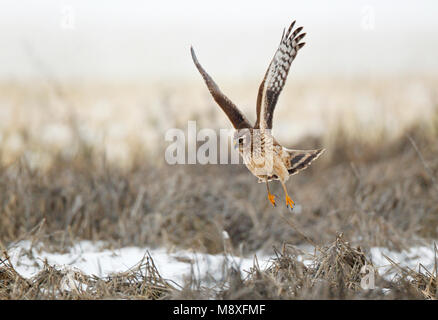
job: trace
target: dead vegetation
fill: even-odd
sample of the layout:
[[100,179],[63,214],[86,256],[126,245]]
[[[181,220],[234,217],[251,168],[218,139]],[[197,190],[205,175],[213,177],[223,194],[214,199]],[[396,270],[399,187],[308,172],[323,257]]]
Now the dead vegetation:
[[[436,239],[438,231],[438,217],[437,190],[433,177],[438,170],[435,136],[426,138],[418,127],[411,135],[394,142],[370,148],[375,155],[369,159],[346,155],[341,160],[338,154],[328,152],[325,158],[301,174],[293,177],[289,184],[291,194],[298,205],[292,214],[284,207],[280,186],[273,182],[270,187],[278,197],[279,206],[273,209],[265,198],[265,186],[256,182],[243,165],[204,165],[181,166],[157,165],[137,159],[134,166],[128,170],[109,165],[103,158],[99,161],[79,152],[72,160],[59,156],[52,167],[45,170],[30,167],[24,157],[9,165],[0,168],[0,199],[1,209],[0,240],[4,248],[10,242],[28,238],[32,232],[51,249],[61,251],[78,239],[103,240],[113,247],[132,245],[143,245],[191,248],[210,253],[222,253],[222,231],[227,231],[236,250],[245,254],[279,245],[283,242],[294,244],[310,243],[324,246],[341,231],[354,245],[382,246],[401,251],[416,242],[415,238]],[[361,144],[345,143],[343,149],[361,148]],[[416,141],[416,149],[412,146],[410,139]],[[301,146],[305,147],[309,143],[304,141]]]
[[104,278],[86,275],[79,270],[69,269],[62,269],[45,263],[43,268],[40,272],[30,279],[26,279],[20,276],[8,259],[6,251],[4,252],[0,261],[0,299],[161,299],[169,295],[169,293],[175,290],[175,286],[163,279],[159,273],[150,255],[144,257],[138,264],[138,265],[123,273],[117,273]]
[[430,299],[434,300],[438,298],[437,281],[437,262],[432,272],[421,266],[418,272],[401,266],[387,258],[398,270],[394,278],[386,281],[374,269],[375,287],[368,289],[363,288],[361,282],[363,278],[363,266],[373,266],[360,247],[354,248],[339,234],[333,243],[325,247],[317,247],[314,254],[307,254],[311,263],[306,266],[300,257],[299,250],[293,246],[284,244],[280,253],[275,249],[275,256],[267,268],[261,269],[255,256],[253,267],[243,274],[233,266],[224,267],[222,279],[208,286],[202,285],[200,281],[194,274],[186,280],[184,286],[180,287],[163,278],[155,266],[152,258],[149,254],[136,266],[127,271],[102,278],[86,275],[79,270],[69,269],[63,270],[45,263],[44,268],[32,278],[26,279],[18,274],[4,251],[0,266],[0,299],[213,299]]
[[[408,128],[397,138],[386,139],[384,134],[376,138],[352,136],[342,128],[329,136],[304,138],[295,146],[302,149],[323,146],[329,151],[305,172],[292,178],[288,184],[289,192],[297,204],[293,214],[284,207],[280,185],[270,185],[280,204],[272,209],[265,195],[265,186],[257,183],[242,165],[200,165],[168,166],[161,157],[146,156],[140,149],[133,153],[129,166],[118,166],[108,160],[104,152],[88,143],[77,120],[68,122],[73,136],[72,153],[62,148],[48,149],[36,143],[32,134],[24,127],[19,130],[25,150],[11,161],[5,161],[7,151],[1,145],[0,184],[0,246],[4,251],[0,263],[0,299],[166,299],[170,298],[311,299],[331,298],[377,299],[437,299],[437,271],[398,269],[399,277],[391,281],[376,277],[376,286],[389,290],[363,290],[360,286],[360,270],[365,265],[372,265],[365,254],[373,245],[398,250],[438,238],[438,157],[438,122],[436,117],[426,124],[420,122]],[[224,252],[223,230],[230,235],[229,250],[239,254],[252,254],[257,250],[274,250],[277,256],[265,270],[256,265],[245,275],[232,268],[224,270],[226,282],[216,284],[214,289],[202,287],[195,278],[190,279],[182,289],[162,278],[154,266],[152,257],[147,257],[136,269],[102,279],[48,265],[32,279],[23,279],[8,261],[6,249],[13,243],[24,239],[43,244],[47,251],[64,252],[78,240],[104,241],[110,249],[129,245],[191,249],[215,254]],[[316,248],[310,265],[303,265],[295,245],[310,244]],[[37,154],[50,154],[49,166],[35,166],[27,150]],[[39,97],[44,101],[53,99],[49,96]]]

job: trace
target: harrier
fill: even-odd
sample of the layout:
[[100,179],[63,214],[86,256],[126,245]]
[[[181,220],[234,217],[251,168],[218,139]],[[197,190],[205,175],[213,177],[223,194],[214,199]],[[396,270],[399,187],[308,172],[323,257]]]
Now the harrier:
[[214,81],[199,63],[192,46],[191,51],[192,58],[197,68],[201,74],[211,94],[216,102],[226,114],[236,130],[234,137],[234,141],[247,167],[259,180],[258,182],[266,182],[269,201],[276,207],[275,196],[269,191],[269,181],[277,180],[281,182],[285,195],[286,206],[292,209],[295,202],[289,197],[285,184],[289,177],[305,169],[316,159],[321,155],[324,149],[308,150],[300,150],[288,149],[280,145],[271,134],[273,115],[278,98],[285,84],[290,67],[298,52],[306,44],[302,40],[306,34],[301,32],[303,28],[299,27],[294,30],[295,20],[287,30],[284,30],[279,46],[271,62],[259,87],[256,106],[257,116],[256,122],[253,127],[242,113],[231,100],[224,95]]

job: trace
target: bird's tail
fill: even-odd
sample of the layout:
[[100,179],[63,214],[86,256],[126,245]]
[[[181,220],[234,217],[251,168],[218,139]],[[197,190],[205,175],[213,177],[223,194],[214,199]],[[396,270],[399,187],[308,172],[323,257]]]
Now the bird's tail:
[[293,175],[309,167],[311,163],[321,155],[326,149],[306,150],[301,150],[285,149],[288,155],[287,158],[287,168],[290,175]]

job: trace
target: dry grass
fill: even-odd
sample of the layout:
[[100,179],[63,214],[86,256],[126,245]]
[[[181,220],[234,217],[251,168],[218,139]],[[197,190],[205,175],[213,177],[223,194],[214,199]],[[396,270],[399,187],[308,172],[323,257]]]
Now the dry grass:
[[333,243],[324,247],[317,247],[315,253],[310,256],[311,262],[307,267],[298,257],[299,250],[293,246],[284,244],[280,252],[275,250],[276,256],[265,270],[260,268],[256,256],[252,267],[245,276],[233,266],[224,268],[221,280],[208,287],[202,286],[200,280],[193,275],[187,279],[183,287],[172,284],[161,277],[150,255],[146,256],[138,265],[125,272],[102,278],[86,275],[79,270],[62,270],[46,263],[41,271],[30,279],[26,279],[17,273],[4,251],[0,265],[0,299],[383,299],[438,299],[436,262],[434,271],[430,272],[421,266],[419,271],[401,267],[391,260],[387,258],[398,270],[397,276],[390,281],[382,278],[375,272],[376,288],[367,290],[361,287],[361,268],[366,265],[373,266],[359,247],[354,248],[339,234]]
[[0,194],[2,222],[0,226],[0,241],[4,244],[27,238],[33,229],[37,228],[38,238],[55,250],[63,250],[78,239],[105,240],[113,246],[144,245],[190,248],[211,253],[222,252],[222,230],[227,231],[235,248],[242,247],[244,254],[260,249],[268,249],[285,241],[294,244],[311,242],[320,245],[327,243],[340,231],[355,243],[401,250],[415,243],[415,237],[436,238],[438,225],[436,196],[437,190],[430,172],[435,175],[438,169],[434,137],[426,138],[419,129],[411,134],[428,165],[427,171],[407,136],[393,143],[370,147],[370,152],[363,151],[367,146],[343,144],[344,149],[359,149],[367,155],[360,158],[350,154],[328,156],[300,175],[294,176],[288,185],[293,198],[301,207],[292,214],[283,206],[281,186],[272,183],[273,192],[280,197],[278,207],[273,209],[265,198],[265,186],[256,182],[243,166],[194,165],[190,166],[157,166],[137,159],[134,167],[126,170],[111,166],[103,159],[99,162],[86,151],[67,160],[59,156],[52,167],[46,170],[31,168],[24,158],[10,165],[0,168]]
[[[436,272],[404,270],[395,281],[377,280],[378,287],[392,289],[386,294],[380,290],[368,291],[360,289],[360,268],[368,261],[365,254],[373,245],[399,250],[438,236],[438,208],[437,161],[438,111],[431,115],[428,120],[406,125],[399,135],[387,137],[384,130],[374,131],[371,138],[338,125],[327,134],[305,137],[293,145],[299,148],[327,147],[328,152],[310,168],[287,183],[289,191],[298,206],[292,214],[283,205],[281,186],[272,183],[272,190],[279,198],[279,206],[272,209],[265,196],[265,186],[257,183],[242,165],[213,165],[169,166],[162,161],[163,144],[145,156],[144,148],[136,148],[141,143],[125,137],[129,148],[129,161],[123,165],[115,164],[100,146],[88,141],[80,113],[70,114],[63,109],[58,118],[71,134],[68,147],[48,145],[34,133],[39,126],[22,119],[24,111],[17,111],[18,126],[2,127],[0,178],[0,247],[6,248],[12,243],[25,238],[44,245],[46,250],[64,252],[79,239],[102,240],[112,249],[128,245],[191,249],[211,253],[224,253],[222,233],[225,229],[230,236],[230,251],[249,255],[258,250],[281,249],[266,271],[255,265],[247,276],[231,268],[224,270],[226,282],[217,283],[215,289],[205,288],[193,277],[182,289],[165,281],[154,267],[152,258],[148,257],[134,270],[102,279],[85,275],[78,271],[71,273],[48,265],[32,279],[24,279],[17,273],[4,254],[0,263],[0,299],[60,299],[129,298],[138,299],[187,298],[334,298],[437,299]],[[79,104],[81,99],[49,92],[46,96],[36,89],[28,97],[41,97],[34,103],[49,106],[74,101]],[[310,267],[299,261],[295,246],[309,243],[317,248]],[[161,102],[170,113],[183,102],[173,103],[174,97],[167,91],[166,100]],[[3,87],[3,97],[17,96],[13,102],[18,105],[29,102],[13,90],[8,91]],[[11,153],[13,137],[19,137],[21,147]],[[81,285],[66,290],[66,282],[73,280]],[[217,117],[208,113],[197,117],[206,121]],[[157,118],[149,125],[159,127],[161,123]]]
[[45,263],[43,269],[29,280],[21,277],[10,262],[5,251],[4,260],[0,260],[0,299],[160,299],[166,296],[175,288],[161,277],[152,259],[149,255],[145,257],[136,266],[125,272],[116,274],[103,278],[86,275],[79,270],[63,270]]

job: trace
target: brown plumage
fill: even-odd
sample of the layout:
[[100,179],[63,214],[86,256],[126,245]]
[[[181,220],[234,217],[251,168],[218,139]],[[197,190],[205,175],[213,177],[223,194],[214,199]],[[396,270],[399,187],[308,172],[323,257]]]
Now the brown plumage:
[[194,52],[193,48],[191,48],[191,52],[192,58],[197,68],[201,74],[210,92],[214,99],[222,109],[228,117],[236,129],[250,128],[251,126],[246,118],[234,104],[231,100],[226,97],[220,90],[216,83],[214,81],[202,67],[198,61]]
[[270,193],[268,182],[272,180],[280,180],[285,193],[287,206],[293,208],[294,203],[288,195],[285,184],[289,177],[305,169],[323,153],[324,149],[308,150],[300,150],[288,149],[280,145],[271,134],[273,115],[278,98],[285,84],[290,67],[298,52],[306,44],[302,40],[306,34],[301,32],[303,28],[299,27],[294,30],[295,20],[286,31],[284,31],[278,48],[266,72],[258,91],[256,108],[257,118],[255,125],[251,126],[247,119],[231,101],[222,93],[217,85],[202,67],[198,61],[192,47],[191,52],[193,60],[214,99],[226,114],[237,131],[234,136],[234,140],[247,167],[255,176],[259,178],[259,182],[266,182],[269,200],[275,207],[275,197]]

